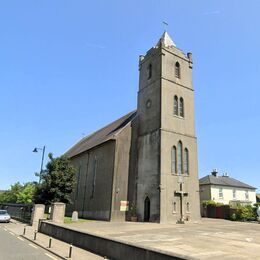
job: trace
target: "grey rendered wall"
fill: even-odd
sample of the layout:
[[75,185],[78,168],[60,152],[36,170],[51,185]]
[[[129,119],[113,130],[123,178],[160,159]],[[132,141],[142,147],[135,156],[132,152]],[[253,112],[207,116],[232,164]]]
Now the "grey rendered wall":
[[[200,218],[199,187],[197,161],[197,140],[195,136],[194,101],[194,92],[192,88],[192,69],[186,55],[176,48],[163,48],[162,63],[161,101],[161,184],[163,188],[161,194],[161,222],[170,221],[174,222],[180,218],[180,197],[174,195],[174,191],[179,191],[180,187],[177,174],[171,172],[171,150],[173,146],[177,146],[178,142],[182,141],[183,149],[187,148],[189,152],[189,174],[182,174],[184,182],[183,186],[183,190],[188,193],[188,196],[184,197],[183,204],[184,219],[196,220]],[[181,96],[184,101],[184,118],[173,115],[173,101],[176,94],[180,100]],[[181,70],[181,79],[175,78],[175,64],[178,60]],[[173,210],[173,203],[176,202],[176,211]],[[186,206],[189,202],[189,207]]]
[[116,139],[115,156],[114,169],[113,190],[112,194],[111,217],[111,221],[124,221],[126,217],[126,211],[120,211],[120,201],[127,201],[128,189],[129,162],[130,153],[131,137],[131,123],[127,124],[119,133],[117,133]]
[[110,213],[112,197],[112,190],[114,166],[115,146],[115,141],[109,141],[99,146],[71,159],[72,163],[77,170],[77,184],[74,196],[74,202],[72,208],[78,211],[80,217],[92,219],[106,220],[110,220]]
[[[136,201],[137,205],[138,217],[140,221],[144,221],[144,202],[147,196],[150,200],[150,221],[155,222],[160,222],[160,142],[160,135],[161,113],[160,105],[161,103],[161,90],[160,86],[161,68],[161,53],[159,49],[152,48],[146,55],[145,58],[141,58],[139,66],[140,72],[138,99],[138,108],[137,113],[138,117],[137,150],[137,178],[136,180],[137,184],[136,188],[137,192]],[[148,68],[151,63],[152,69],[152,77],[148,79]],[[147,105],[149,101],[150,105]]]
[[[182,174],[184,183],[183,186],[183,191],[187,192],[189,196],[185,196],[183,202],[183,211],[185,219],[194,220],[198,220],[200,217],[199,190],[197,172],[197,150],[196,139],[177,134],[173,134],[170,132],[162,131],[161,138],[161,156],[162,154],[161,161],[161,183],[162,187],[161,196],[161,222],[175,222],[180,219],[180,198],[173,193],[180,190],[180,185],[178,182],[178,175],[171,172],[171,149],[173,145],[177,146],[178,141],[181,140],[183,145],[183,150],[186,146],[189,150],[189,166],[190,170],[188,175]],[[176,204],[176,211],[173,210],[173,205],[174,201]],[[189,202],[189,209],[188,211],[187,204]]]

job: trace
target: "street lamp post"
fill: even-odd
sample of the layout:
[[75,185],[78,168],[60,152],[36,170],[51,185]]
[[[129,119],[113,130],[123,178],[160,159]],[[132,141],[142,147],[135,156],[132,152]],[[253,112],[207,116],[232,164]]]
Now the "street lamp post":
[[41,166],[40,170],[39,182],[40,184],[41,180],[43,167],[44,158],[45,152],[45,146],[42,147],[44,148],[39,148],[35,147],[33,151],[33,152],[37,153],[40,149],[42,152]]

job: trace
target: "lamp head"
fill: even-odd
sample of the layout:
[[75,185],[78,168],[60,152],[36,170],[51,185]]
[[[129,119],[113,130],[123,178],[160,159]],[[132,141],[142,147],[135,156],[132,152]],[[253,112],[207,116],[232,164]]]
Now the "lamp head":
[[36,148],[34,148],[33,152],[36,153],[38,152],[38,149]]

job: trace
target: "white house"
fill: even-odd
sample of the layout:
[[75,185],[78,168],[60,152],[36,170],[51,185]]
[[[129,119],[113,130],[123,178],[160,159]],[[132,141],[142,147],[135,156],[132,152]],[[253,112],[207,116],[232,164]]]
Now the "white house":
[[240,203],[242,205],[253,205],[256,201],[256,188],[230,177],[226,174],[219,176],[217,170],[213,170],[211,174],[204,177],[199,180],[200,190],[200,199],[201,203],[206,200],[212,200],[218,203],[228,204],[232,205]]

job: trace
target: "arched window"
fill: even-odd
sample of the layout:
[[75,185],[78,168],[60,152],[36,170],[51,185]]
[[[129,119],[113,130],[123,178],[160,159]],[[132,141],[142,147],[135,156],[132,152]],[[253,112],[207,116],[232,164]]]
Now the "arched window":
[[149,64],[147,71],[148,69],[148,78],[149,80],[152,76],[152,64]]
[[182,143],[183,142],[179,141],[177,151],[177,172],[178,174],[182,174],[183,172],[183,160],[182,147]]
[[174,146],[172,147],[171,156],[171,171],[172,173],[176,173],[177,167],[177,155],[176,146]]
[[185,174],[189,174],[189,152],[187,148],[185,148],[184,151],[184,172]]
[[184,101],[182,97],[180,99],[179,114],[180,117],[184,117]]
[[178,115],[178,98],[175,94],[174,99],[174,115]]
[[175,76],[176,78],[180,78],[180,66],[179,62],[176,62],[175,65]]

